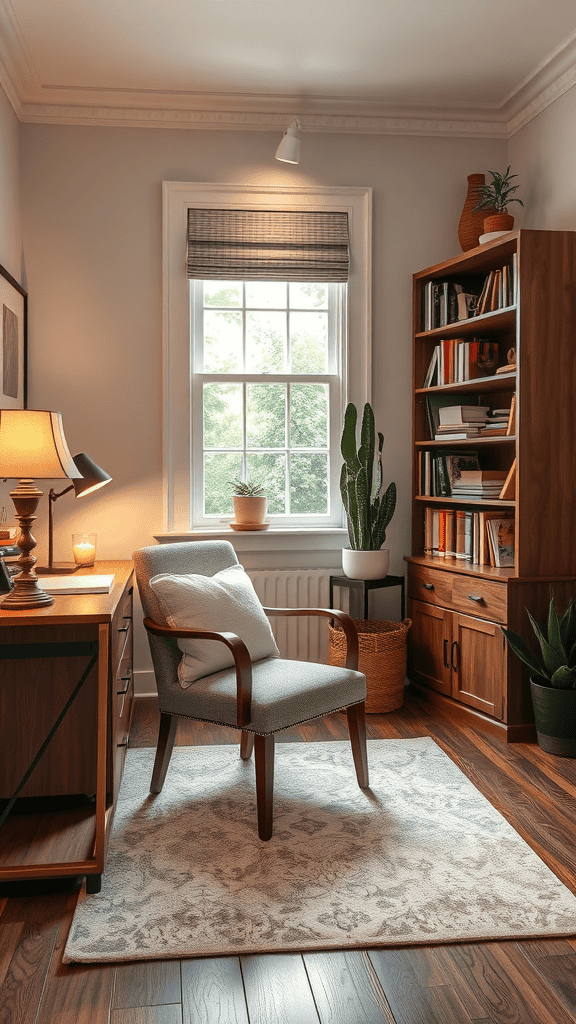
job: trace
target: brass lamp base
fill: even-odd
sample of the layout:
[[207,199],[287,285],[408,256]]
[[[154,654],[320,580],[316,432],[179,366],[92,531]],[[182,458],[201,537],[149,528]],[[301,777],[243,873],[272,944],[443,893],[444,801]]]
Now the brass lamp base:
[[37,558],[30,554],[37,542],[30,532],[31,526],[37,517],[35,513],[39,500],[43,493],[37,488],[32,479],[25,478],[20,480],[17,487],[10,495],[13,499],[20,530],[18,546],[22,552],[14,565],[21,570],[13,579],[14,588],[0,603],[1,608],[21,609],[32,608],[54,604],[54,598],[39,587],[34,567]]

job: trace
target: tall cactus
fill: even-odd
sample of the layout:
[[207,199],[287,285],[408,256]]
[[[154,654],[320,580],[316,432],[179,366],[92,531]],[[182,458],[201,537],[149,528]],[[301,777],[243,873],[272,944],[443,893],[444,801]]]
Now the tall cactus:
[[378,452],[375,456],[376,437],[374,415],[370,404],[365,404],[361,428],[360,447],[356,454],[356,439],[357,409],[351,402],[346,409],[341,444],[341,452],[344,460],[341,473],[340,487],[343,504],[347,515],[348,530],[351,548],[357,550],[379,550],[386,539],[386,530],[394,514],[396,502],[396,484],[391,482],[383,496],[379,496],[382,485],[382,463],[383,435],[378,432]]

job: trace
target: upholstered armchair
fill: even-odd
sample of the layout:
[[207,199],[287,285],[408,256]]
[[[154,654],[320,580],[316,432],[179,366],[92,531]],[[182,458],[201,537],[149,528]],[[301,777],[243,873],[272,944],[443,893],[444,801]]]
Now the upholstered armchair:
[[[369,786],[364,709],[367,680],[358,670],[358,639],[353,621],[343,612],[326,609],[280,609],[263,608],[229,541],[199,541],[150,546],[134,552],[133,556],[157,685],[160,714],[159,734],[150,792],[159,793],[163,787],[174,743],[179,716],[225,725],[241,731],[240,756],[247,760],[255,749],[255,765],[258,831],[261,841],[272,838],[273,821],[274,737],[277,732],[337,710],[346,709],[354,764],[360,788]],[[347,639],[346,666],[341,668],[280,658],[266,615],[315,615],[340,621]]]

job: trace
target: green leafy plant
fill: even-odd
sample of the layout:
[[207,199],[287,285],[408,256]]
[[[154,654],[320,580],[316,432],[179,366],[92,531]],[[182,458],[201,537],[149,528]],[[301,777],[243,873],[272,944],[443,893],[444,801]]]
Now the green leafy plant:
[[364,407],[359,448],[356,452],[356,437],[357,409],[351,402],[346,409],[341,444],[341,451],[344,461],[341,472],[340,487],[343,504],[346,512],[350,545],[353,550],[379,550],[386,539],[386,530],[394,514],[396,503],[396,483],[390,483],[385,493],[381,497],[382,477],[382,463],[381,456],[384,438],[382,433],[378,433],[378,451],[376,456],[376,438],[374,414],[369,403]]
[[576,689],[576,598],[571,599],[563,616],[559,619],[552,597],[549,608],[547,627],[541,628],[527,609],[527,613],[540,646],[541,658],[540,661],[522,637],[512,631],[501,627],[512,650],[530,669],[534,680],[541,685],[565,689]]
[[491,182],[480,187],[481,198],[474,211],[489,208],[494,210],[499,214],[508,213],[507,208],[509,204],[516,202],[523,206],[522,200],[516,197],[510,198],[519,186],[511,184],[512,179],[518,175],[510,175],[510,164],[505,173],[490,171],[492,178]]
[[233,488],[233,494],[239,496],[263,496],[265,492],[264,486],[258,481],[253,481],[249,478],[242,480],[238,477],[235,477],[233,481],[228,481]]

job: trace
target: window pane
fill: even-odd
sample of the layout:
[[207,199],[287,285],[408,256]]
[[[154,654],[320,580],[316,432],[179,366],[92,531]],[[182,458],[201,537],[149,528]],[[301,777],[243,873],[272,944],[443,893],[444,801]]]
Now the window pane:
[[282,384],[253,384],[247,386],[247,446],[252,447],[285,447],[286,397],[286,386]]
[[252,312],[246,314],[246,350],[247,368],[249,372],[258,373],[283,372],[285,364],[286,336],[286,317],[284,313],[274,312]]
[[234,311],[220,311],[204,310],[204,368],[206,372],[232,372],[242,370],[242,313]]
[[295,448],[328,448],[328,385],[305,383],[292,385],[290,391],[290,447]]
[[241,453],[206,453],[204,457],[205,499],[205,515],[233,515],[232,487],[231,482],[241,471]]
[[319,312],[290,313],[291,365],[291,372],[296,373],[325,373],[327,366],[327,313]]
[[247,308],[269,309],[269,308],[282,309],[286,307],[287,295],[287,289],[286,282],[256,282],[250,281],[246,283],[246,304]]
[[292,309],[327,308],[328,302],[328,287],[326,284],[304,283],[294,283],[292,281],[289,285],[289,304]]
[[286,458],[284,454],[259,453],[247,453],[247,467],[249,476],[253,479],[261,482],[265,488],[267,497],[267,511],[271,514],[284,514],[286,510]]
[[291,457],[291,480],[290,493],[291,513],[295,515],[328,514],[328,456],[324,454],[297,453]]
[[242,447],[242,386],[237,383],[210,383],[204,385],[204,448],[221,448]]
[[226,281],[209,281],[205,280],[203,283],[204,289],[204,305],[215,307],[234,307],[241,306],[242,302],[242,282]]

